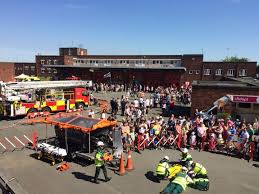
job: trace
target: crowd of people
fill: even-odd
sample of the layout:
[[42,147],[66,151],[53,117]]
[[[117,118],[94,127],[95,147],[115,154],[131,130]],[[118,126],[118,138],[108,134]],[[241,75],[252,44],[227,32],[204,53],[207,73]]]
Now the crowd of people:
[[[155,117],[148,117],[147,113],[154,106],[145,106],[144,102],[148,99],[134,100],[133,102],[129,102],[127,98],[122,98],[121,102],[121,115],[124,116],[121,123],[120,130],[121,130],[124,144],[132,144],[132,142],[136,142],[136,138],[147,139],[147,141],[144,145],[148,143],[152,137],[157,136],[154,140],[156,142],[163,136],[169,137],[168,136],[173,135],[176,139],[175,144],[178,149],[185,147],[190,147],[190,149],[197,149],[200,151],[206,150],[211,151],[225,151],[240,154],[245,154],[247,148],[248,142],[258,142],[254,135],[259,135],[259,123],[257,118],[254,123],[248,123],[243,120],[238,119],[234,120],[230,118],[222,119],[216,118],[216,116],[212,116],[209,118],[204,118],[204,115],[197,110],[195,117],[193,118],[182,116],[177,117],[172,114],[167,121],[162,115],[162,114]],[[118,114],[118,99],[111,99],[112,114],[111,117],[116,119],[116,114]],[[160,149],[159,144],[156,148],[153,143],[151,148]],[[253,149],[258,149],[259,145],[258,143],[258,147],[254,147]]]
[[[148,139],[154,136],[158,136],[153,140],[156,142],[163,136],[167,137],[173,135],[176,139],[175,144],[178,149],[185,147],[190,147],[190,149],[197,149],[200,151],[206,150],[213,151],[217,150],[231,152],[244,153],[248,142],[254,141],[255,142],[259,140],[254,139],[254,134],[259,134],[259,123],[256,119],[254,123],[248,123],[243,120],[234,120],[230,118],[221,119],[212,114],[209,118],[205,117],[200,111],[196,110],[195,117],[192,118],[184,116],[177,117],[172,114],[167,121],[163,116],[166,109],[174,107],[174,100],[170,93],[173,89],[164,88],[164,89],[158,87],[156,90],[158,97],[150,96],[143,92],[139,92],[137,97],[129,101],[130,95],[124,95],[120,98],[112,98],[110,102],[111,112],[110,118],[116,119],[117,114],[123,116],[121,126],[118,126],[122,132],[124,146],[129,145],[136,146],[136,137],[139,142],[139,138]],[[162,113],[154,117],[148,117],[151,108],[161,107]],[[101,119],[107,119],[107,114],[104,110],[101,115]],[[89,112],[89,117],[95,117],[92,108]],[[152,144],[151,148],[160,149],[159,143],[157,147]],[[189,90],[187,86],[185,90]]]
[[155,105],[156,104],[162,104],[162,102],[169,104],[172,100],[179,103],[186,104],[186,105],[191,103],[191,97],[192,87],[187,84],[182,85],[179,89],[174,85],[167,87],[157,86],[157,87],[145,85],[137,84],[134,85],[118,84],[94,83],[92,88],[94,92],[126,92],[127,96],[136,97],[140,94],[138,93],[144,93],[151,94],[151,99],[153,99]]

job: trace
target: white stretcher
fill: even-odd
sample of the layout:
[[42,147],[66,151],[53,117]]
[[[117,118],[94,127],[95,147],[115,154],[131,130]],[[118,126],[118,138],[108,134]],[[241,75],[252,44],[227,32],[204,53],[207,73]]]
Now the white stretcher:
[[67,153],[65,149],[61,148],[45,143],[39,143],[41,144],[37,144],[37,147],[40,152],[38,156],[38,159],[42,159],[40,158],[44,157],[51,160],[53,166],[54,164],[55,166],[56,161],[62,161],[65,159],[63,158],[67,156]]

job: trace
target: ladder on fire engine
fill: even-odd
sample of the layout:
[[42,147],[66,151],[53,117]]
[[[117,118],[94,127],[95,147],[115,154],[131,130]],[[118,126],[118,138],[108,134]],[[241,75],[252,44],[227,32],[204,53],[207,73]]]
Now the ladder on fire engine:
[[56,88],[60,88],[79,87],[91,87],[92,85],[92,81],[84,81],[74,80],[70,80],[68,81],[40,81],[24,82],[20,82],[10,83],[6,84],[6,89],[13,90],[20,90],[35,89],[39,89]]

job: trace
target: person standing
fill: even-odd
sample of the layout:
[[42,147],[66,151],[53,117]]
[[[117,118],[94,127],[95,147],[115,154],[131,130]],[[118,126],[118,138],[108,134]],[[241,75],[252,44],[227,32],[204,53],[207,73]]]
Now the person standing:
[[124,116],[127,102],[125,102],[127,101],[123,98],[121,102],[121,115]]
[[115,100],[114,103],[114,115],[117,115],[119,106],[119,104],[118,100]]
[[101,168],[103,171],[104,176],[105,178],[105,182],[107,182],[111,180],[111,179],[112,178],[108,177],[106,168],[104,162],[104,143],[102,141],[98,141],[97,143],[98,149],[97,147],[97,151],[95,155],[95,164],[96,168],[94,180],[94,183],[99,184],[98,178],[100,173]]
[[88,111],[88,117],[93,118],[95,117],[95,111],[94,113],[93,109],[90,109],[89,113]]
[[110,102],[111,108],[111,114],[113,114],[115,110],[115,99],[113,97]]

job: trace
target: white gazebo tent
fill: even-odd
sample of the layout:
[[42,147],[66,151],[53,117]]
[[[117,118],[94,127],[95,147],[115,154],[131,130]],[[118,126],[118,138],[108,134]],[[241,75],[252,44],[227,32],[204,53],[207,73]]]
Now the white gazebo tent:
[[16,80],[23,81],[30,78],[30,76],[23,74],[20,75],[15,77]]

